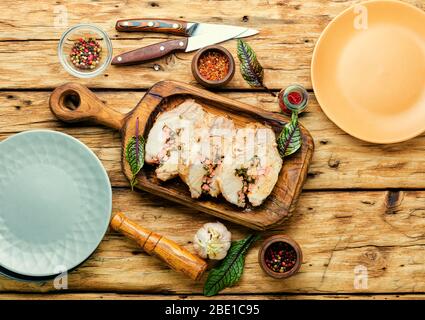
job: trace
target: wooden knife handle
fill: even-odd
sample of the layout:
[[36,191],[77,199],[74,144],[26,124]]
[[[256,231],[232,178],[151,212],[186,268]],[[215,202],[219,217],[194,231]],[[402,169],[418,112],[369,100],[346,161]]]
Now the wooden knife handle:
[[52,112],[57,118],[65,122],[74,123],[72,122],[91,121],[97,123],[119,130],[122,128],[125,119],[125,115],[108,107],[92,92],[86,87],[77,83],[67,83],[55,89],[51,95],[49,100],[49,104]]
[[136,241],[143,249],[146,252],[157,257],[163,261],[174,270],[183,273],[194,280],[199,280],[202,276],[206,269],[207,263],[203,260],[177,244],[176,243],[140,226],[126,217],[123,213],[117,213],[113,215],[110,225],[113,229]]
[[123,32],[154,32],[165,33],[183,36],[188,36],[187,27],[187,23],[186,21],[167,19],[157,19],[153,18],[149,19],[139,18],[141,19],[128,19],[118,20],[116,24],[116,30]]
[[180,38],[182,39],[172,40],[162,42],[144,47],[131,51],[121,54],[115,57],[112,61],[112,65],[128,65],[140,63],[159,58],[176,51],[183,51],[187,48],[188,38]]

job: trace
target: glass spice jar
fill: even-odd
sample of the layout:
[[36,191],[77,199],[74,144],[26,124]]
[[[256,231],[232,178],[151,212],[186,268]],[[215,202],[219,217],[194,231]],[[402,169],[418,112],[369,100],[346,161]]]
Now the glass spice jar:
[[76,77],[83,78],[91,78],[97,76],[106,70],[110,64],[112,59],[112,43],[107,33],[95,26],[90,24],[78,24],[65,31],[61,37],[58,47],[58,51],[59,59],[62,65],[67,72]]
[[281,90],[278,96],[279,105],[283,113],[289,116],[294,112],[301,113],[307,108],[309,99],[308,92],[303,86],[296,84],[288,86],[287,88]]

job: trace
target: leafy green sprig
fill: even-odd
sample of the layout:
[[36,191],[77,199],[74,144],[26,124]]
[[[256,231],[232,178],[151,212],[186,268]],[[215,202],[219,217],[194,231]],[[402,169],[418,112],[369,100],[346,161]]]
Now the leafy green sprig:
[[277,139],[278,149],[281,157],[283,158],[288,156],[296,152],[302,145],[302,138],[298,122],[298,115],[296,112],[292,112],[291,121],[286,124],[283,128],[280,134]]
[[277,96],[273,92],[264,85],[264,70],[261,64],[260,64],[254,51],[244,40],[238,38],[237,47],[237,55],[240,62],[240,69],[242,76],[247,82],[250,86],[259,88],[263,88],[269,92],[273,97]]
[[132,174],[132,178],[130,182],[132,191],[137,184],[137,178],[136,180],[137,175],[140,171],[144,165],[145,143],[143,136],[139,134],[139,117],[136,120],[136,135],[131,138],[130,139],[126,146],[125,155],[127,161],[130,167]]
[[204,286],[204,296],[213,296],[217,294],[226,287],[230,287],[236,284],[242,276],[244,268],[246,254],[251,245],[260,237],[257,235],[250,235],[246,238],[238,241],[233,241],[227,255],[218,266],[211,270]]

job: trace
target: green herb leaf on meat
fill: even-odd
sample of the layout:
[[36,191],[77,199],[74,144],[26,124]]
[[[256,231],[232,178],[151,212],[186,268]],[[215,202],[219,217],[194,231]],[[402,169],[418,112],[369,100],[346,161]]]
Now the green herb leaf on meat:
[[294,153],[301,147],[302,143],[302,138],[300,130],[298,123],[298,115],[296,112],[292,112],[291,121],[287,123],[284,127],[277,140],[279,152],[282,158],[286,157]]
[[204,286],[204,296],[213,296],[225,288],[235,285],[240,279],[243,273],[246,253],[250,247],[260,236],[255,235],[251,235],[244,239],[237,241],[233,241],[226,257],[220,264],[220,265],[212,269],[209,274],[206,282]]

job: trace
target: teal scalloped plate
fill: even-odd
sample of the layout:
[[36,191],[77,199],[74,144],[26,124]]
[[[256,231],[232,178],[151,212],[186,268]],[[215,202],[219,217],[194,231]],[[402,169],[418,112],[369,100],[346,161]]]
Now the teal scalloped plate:
[[48,277],[76,267],[90,256],[100,243],[109,225],[112,207],[112,194],[110,182],[106,172],[96,155],[86,146],[78,140],[68,135],[59,132],[44,130],[35,130],[17,134],[0,143],[0,266],[14,273],[31,277]]

